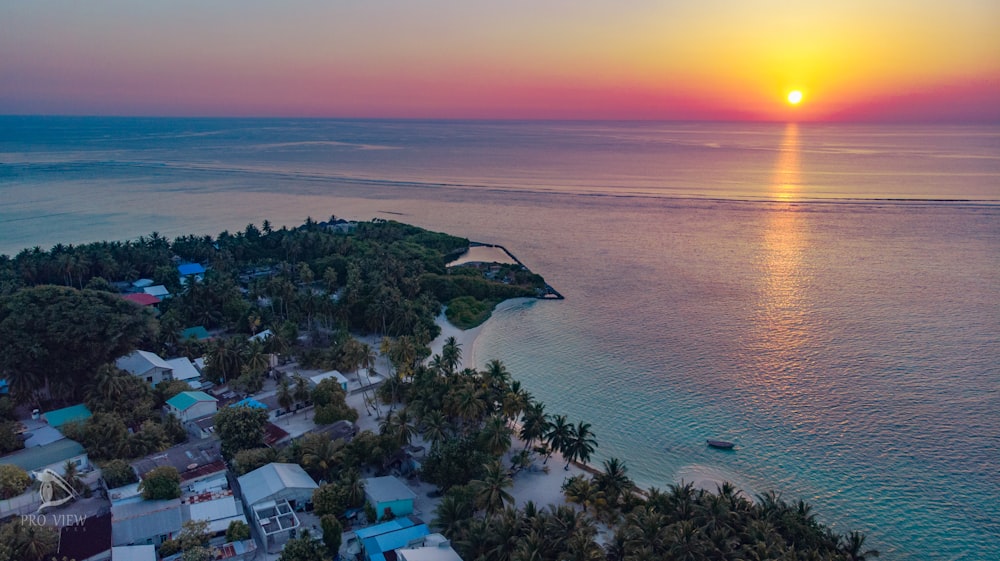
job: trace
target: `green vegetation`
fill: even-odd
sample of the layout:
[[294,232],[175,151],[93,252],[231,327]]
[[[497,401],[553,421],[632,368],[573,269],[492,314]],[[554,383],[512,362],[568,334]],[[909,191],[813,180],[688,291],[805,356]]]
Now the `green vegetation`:
[[38,403],[39,397],[35,392],[46,386],[51,397],[68,402],[78,402],[83,398],[85,388],[92,382],[99,367],[135,349],[140,343],[152,340],[157,332],[156,321],[148,310],[140,309],[116,295],[105,292],[54,286],[38,286],[23,289],[0,298],[0,339],[3,343],[3,350],[0,354],[0,371],[10,384],[12,396],[20,403]]
[[210,539],[208,520],[188,520],[183,523],[180,533],[176,537],[164,541],[160,547],[160,557],[166,557],[178,553],[182,553],[182,561],[209,561],[215,558],[208,546]]
[[449,302],[446,308],[446,316],[449,322],[463,330],[472,328],[482,324],[489,318],[498,301],[494,300],[480,301],[470,296],[462,296],[453,299]]
[[251,535],[249,526],[244,522],[240,520],[232,520],[228,526],[225,534],[227,542],[235,542],[250,539]]
[[326,555],[325,548],[322,542],[316,541],[311,533],[308,529],[304,529],[301,533],[300,537],[288,540],[284,547],[278,561],[326,561],[333,558]]
[[178,470],[172,466],[158,466],[148,472],[139,484],[139,489],[144,500],[166,500],[179,498],[181,494],[180,483],[181,479]]
[[48,560],[57,549],[59,541],[59,531],[50,527],[23,521],[20,517],[13,517],[10,521],[0,526],[0,561],[39,561]]
[[214,422],[216,433],[222,441],[221,450],[224,457],[231,460],[238,451],[259,448],[264,447],[263,428],[268,421],[268,414],[266,410],[247,406],[230,406],[218,411],[214,418]]
[[103,478],[108,488],[113,489],[137,482],[138,478],[128,462],[120,459],[114,459],[100,465]]
[[[403,450],[419,433],[430,446],[419,475],[445,492],[433,522],[464,558],[501,561],[584,559],[779,559],[860,560],[878,555],[865,549],[862,533],[839,535],[818,522],[806,503],[787,504],[771,492],[752,503],[728,485],[711,494],[683,485],[639,494],[620,459],[607,460],[600,474],[570,477],[562,488],[567,500],[581,507],[513,508],[509,489],[523,468],[545,469],[552,453],[560,453],[567,463],[589,461],[598,445],[590,423],[548,413],[496,359],[480,370],[461,367],[462,350],[453,337],[446,341],[440,354],[430,357],[428,345],[439,332],[433,320],[447,301],[449,322],[465,327],[484,322],[497,302],[508,298],[541,295],[545,281],[518,265],[444,267],[448,260],[469,246],[466,240],[380,219],[352,227],[308,221],[296,229],[248,226],[242,232],[179,237],[172,242],[156,234],[133,241],[25,250],[13,258],[0,257],[0,376],[9,379],[17,403],[72,404],[84,399],[94,414],[89,420],[62,429],[84,445],[94,460],[105,459],[108,483],[123,484],[131,478],[124,460],[160,450],[184,438],[184,428],[172,417],[160,418],[162,402],[182,388],[170,382],[155,388],[113,366],[113,360],[140,346],[163,355],[207,356],[207,376],[237,392],[253,393],[261,387],[274,361],[295,358],[303,368],[336,369],[362,376],[376,367],[376,349],[351,335],[358,333],[382,335],[378,350],[391,364],[378,391],[364,390],[366,413],[379,416],[379,431],[358,433],[348,442],[310,433],[278,451],[263,447],[264,410],[227,406],[214,416],[224,455],[241,475],[271,461],[297,462],[315,479],[327,481],[313,493],[314,508],[324,524],[322,542],[305,531],[285,546],[282,561],[316,561],[334,557],[340,534],[336,517],[364,505],[370,519],[387,516],[365,504],[362,471],[383,475],[399,468]],[[358,419],[337,382],[325,381],[310,393],[301,378],[281,385],[277,395],[284,409],[311,399],[318,424]],[[50,554],[48,533],[14,522],[0,528],[0,559],[41,559]],[[168,286],[175,295],[158,305],[158,316],[121,299],[114,287],[144,276]],[[164,544],[160,555],[181,552],[185,560],[209,558],[204,528],[186,527],[180,536]],[[180,495],[177,470],[156,468],[140,484],[145,499],[171,498]],[[203,263],[208,269],[202,281],[181,284],[173,258]],[[0,398],[0,446],[12,447],[11,403]],[[214,330],[212,341],[181,340],[180,331],[195,324]],[[0,493],[15,493],[26,485],[21,474],[0,475]],[[606,524],[613,536],[602,546],[597,543],[597,524]],[[509,455],[517,426],[524,446]],[[272,335],[262,341],[249,339],[267,328]],[[243,528],[230,527],[228,534],[243,535]]]
[[10,464],[0,464],[0,499],[8,499],[20,495],[31,485],[31,479],[27,473],[20,467]]

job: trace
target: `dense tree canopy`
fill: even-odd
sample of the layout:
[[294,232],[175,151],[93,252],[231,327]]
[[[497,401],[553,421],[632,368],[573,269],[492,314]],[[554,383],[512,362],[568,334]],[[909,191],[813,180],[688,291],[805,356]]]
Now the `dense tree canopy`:
[[19,401],[33,401],[37,390],[47,386],[52,397],[64,400],[78,400],[83,397],[84,389],[94,377],[98,367],[132,351],[142,342],[151,339],[156,333],[156,322],[150,312],[107,292],[52,286],[39,286],[21,290],[11,295],[0,298],[0,372],[9,380],[12,392]]
[[233,458],[239,451],[260,448],[264,447],[263,434],[263,429],[268,419],[268,414],[266,410],[247,406],[230,407],[222,408],[214,417],[215,430],[222,442],[221,450],[224,457]]

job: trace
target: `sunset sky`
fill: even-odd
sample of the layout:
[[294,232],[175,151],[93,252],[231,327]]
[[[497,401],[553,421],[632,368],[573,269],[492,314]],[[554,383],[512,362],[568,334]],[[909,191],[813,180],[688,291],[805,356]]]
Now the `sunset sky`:
[[[42,0],[0,3],[0,114],[378,117],[430,118],[1000,121],[1000,0],[847,0],[843,1],[709,0],[690,1],[618,0],[326,0],[100,1]],[[791,89],[803,92],[803,103],[793,107],[785,100]]]

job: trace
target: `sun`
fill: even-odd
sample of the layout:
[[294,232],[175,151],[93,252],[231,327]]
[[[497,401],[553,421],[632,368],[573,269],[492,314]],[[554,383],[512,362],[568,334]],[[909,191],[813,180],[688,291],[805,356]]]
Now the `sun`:
[[787,100],[790,104],[795,105],[799,104],[803,100],[803,95],[801,91],[797,90],[794,90],[789,92],[787,96]]

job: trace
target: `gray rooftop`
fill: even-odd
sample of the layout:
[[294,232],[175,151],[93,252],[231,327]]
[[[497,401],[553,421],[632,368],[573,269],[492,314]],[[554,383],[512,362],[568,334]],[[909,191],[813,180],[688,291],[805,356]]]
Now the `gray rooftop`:
[[181,503],[180,499],[152,501],[142,500],[112,504],[112,544],[117,545],[126,545],[138,542],[144,542],[148,539],[160,535],[179,532],[182,524]]
[[365,492],[374,502],[379,503],[416,498],[416,494],[410,489],[400,480],[393,476],[384,476],[364,479]]
[[248,505],[254,505],[286,489],[315,489],[319,487],[313,480],[298,464],[276,463],[271,463],[238,478],[243,497]]

